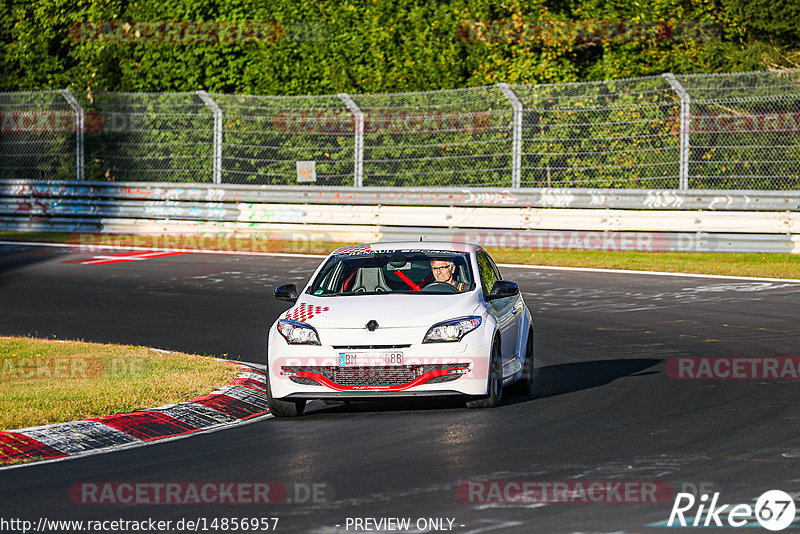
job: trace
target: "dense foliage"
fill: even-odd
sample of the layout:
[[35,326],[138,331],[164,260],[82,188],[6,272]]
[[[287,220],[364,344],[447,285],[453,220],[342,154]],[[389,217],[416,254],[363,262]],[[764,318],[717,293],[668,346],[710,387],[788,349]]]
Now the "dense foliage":
[[[528,0],[431,2],[427,0],[170,0],[0,0],[0,90],[10,91],[68,87],[74,90],[107,91],[193,91],[202,87],[212,92],[281,95],[412,91],[485,85],[496,83],[547,83],[630,77],[664,73],[734,72],[800,65],[800,5],[794,0]],[[167,23],[148,27],[143,22]]]
[[[677,187],[682,160],[690,188],[753,188],[794,189],[799,188],[800,76],[799,72],[678,78],[692,97],[690,126],[683,126],[679,97],[664,77],[626,79],[663,74],[730,73],[800,67],[800,3],[796,0],[459,0],[448,2],[405,0],[0,0],[0,92],[69,88],[86,115],[83,131],[66,96],[58,93],[1,94],[0,178],[73,178],[80,168],[90,180],[210,182],[217,169],[223,183],[297,184],[297,162],[314,161],[319,185],[353,185],[357,154],[363,154],[363,186],[511,186],[515,168],[525,187]],[[519,166],[512,160],[514,121],[508,97],[496,83],[547,85],[514,86],[521,105]],[[354,116],[335,93],[349,92],[365,116],[363,150],[356,150]],[[217,136],[215,115],[198,90],[205,88],[222,111]],[[681,139],[690,145],[681,159]],[[568,84],[596,80],[617,80],[604,83]],[[748,95],[736,104],[729,99]]]

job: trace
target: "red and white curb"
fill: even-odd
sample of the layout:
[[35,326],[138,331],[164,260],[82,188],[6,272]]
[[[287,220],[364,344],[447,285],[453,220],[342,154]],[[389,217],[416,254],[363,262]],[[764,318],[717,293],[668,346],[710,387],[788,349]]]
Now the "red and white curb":
[[199,432],[218,429],[268,414],[265,373],[243,363],[242,368],[236,378],[228,384],[208,394],[187,401],[134,412],[63,423],[0,432],[0,464],[29,460],[53,460],[123,448],[154,441],[183,436]]

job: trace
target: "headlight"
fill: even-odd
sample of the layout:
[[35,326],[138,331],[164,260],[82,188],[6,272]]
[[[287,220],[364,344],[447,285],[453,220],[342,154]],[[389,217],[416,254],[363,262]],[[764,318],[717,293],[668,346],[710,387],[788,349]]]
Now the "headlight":
[[290,344],[297,344],[320,345],[318,334],[314,328],[307,324],[296,321],[285,319],[278,320],[277,330],[285,339]]
[[479,327],[481,323],[481,318],[477,316],[468,317],[441,322],[431,327],[426,334],[422,343],[453,342],[460,341],[463,336],[469,332]]

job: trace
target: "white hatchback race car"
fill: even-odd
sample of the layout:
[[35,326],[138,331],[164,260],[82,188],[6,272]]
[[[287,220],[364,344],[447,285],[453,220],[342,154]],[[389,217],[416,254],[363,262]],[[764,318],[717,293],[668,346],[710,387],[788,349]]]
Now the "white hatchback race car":
[[294,283],[277,287],[274,297],[295,303],[269,329],[267,392],[270,411],[276,418],[302,415],[307,399],[365,400],[374,398],[465,395],[468,407],[483,408],[498,406],[504,387],[514,383],[519,394],[531,393],[533,377],[533,321],[516,284],[502,279],[499,270],[487,252],[477,245],[440,242],[397,242],[343,247],[332,252],[319,266],[299,296]]

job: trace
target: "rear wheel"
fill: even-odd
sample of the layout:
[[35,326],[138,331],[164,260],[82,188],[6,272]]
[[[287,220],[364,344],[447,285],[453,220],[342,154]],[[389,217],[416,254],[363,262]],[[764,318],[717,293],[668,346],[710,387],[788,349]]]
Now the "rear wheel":
[[484,398],[468,401],[466,404],[468,408],[490,408],[498,406],[502,398],[503,380],[501,351],[499,342],[495,341],[492,350],[492,357],[487,387],[488,395]]
[[304,400],[296,400],[286,401],[274,398],[271,391],[269,372],[269,370],[266,375],[266,390],[269,410],[272,415],[278,418],[295,417],[300,415],[304,412],[306,401]]

